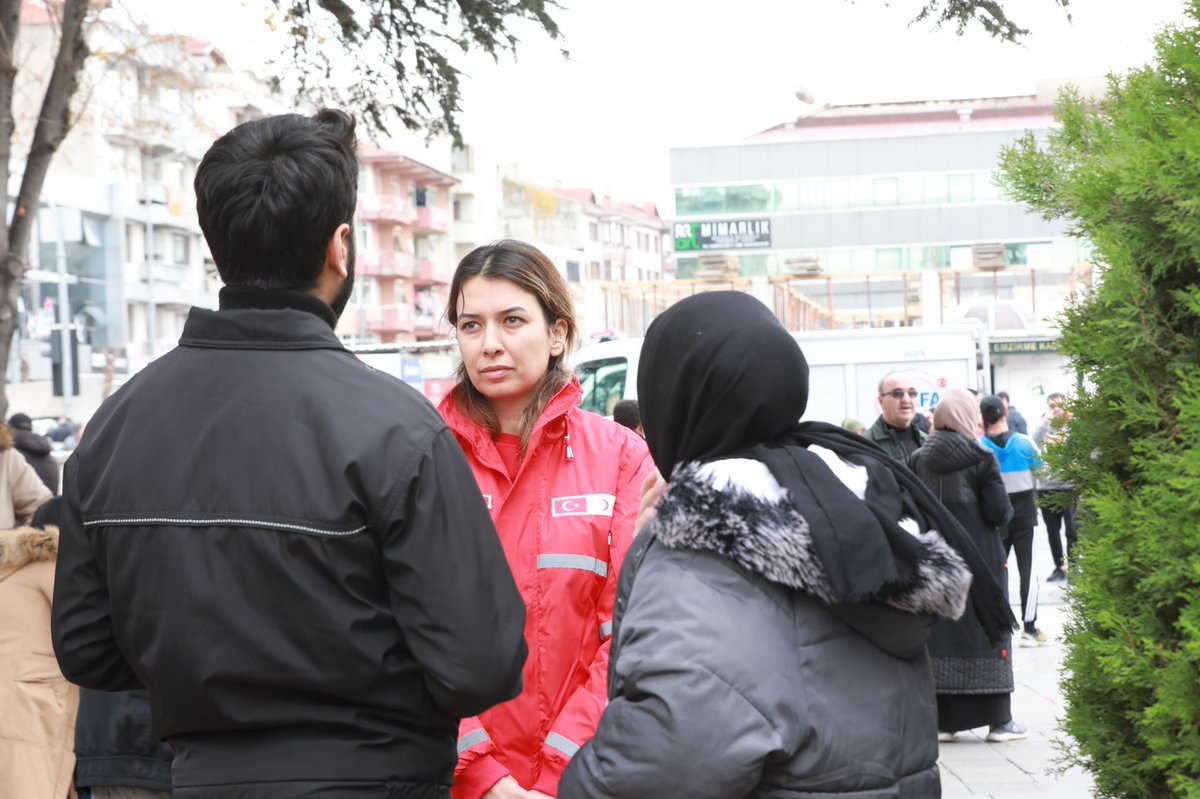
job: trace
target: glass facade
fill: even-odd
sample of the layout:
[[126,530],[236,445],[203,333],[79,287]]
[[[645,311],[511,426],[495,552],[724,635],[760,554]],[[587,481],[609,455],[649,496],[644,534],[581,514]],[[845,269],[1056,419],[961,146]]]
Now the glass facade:
[[[971,269],[973,264],[971,245],[946,245],[934,246],[921,245],[917,246],[855,247],[803,250],[774,250],[767,252],[738,254],[742,277],[785,274],[788,260],[814,257],[825,274],[916,271],[926,269]],[[1073,238],[1057,238],[1047,241],[1012,243],[1005,245],[1005,263],[1010,266],[1035,268],[1073,265],[1090,261],[1092,250],[1087,241]],[[677,278],[684,279],[693,278],[698,267],[698,258],[680,257],[677,262]]]
[[676,212],[678,217],[737,214],[787,213],[910,206],[1006,202],[993,180],[994,174],[991,170],[973,172],[863,176],[721,186],[683,187],[675,190]]

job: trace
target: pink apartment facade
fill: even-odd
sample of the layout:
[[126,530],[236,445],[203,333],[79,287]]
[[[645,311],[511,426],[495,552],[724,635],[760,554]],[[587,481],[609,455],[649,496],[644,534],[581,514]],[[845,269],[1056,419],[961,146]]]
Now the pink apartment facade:
[[452,269],[450,190],[457,182],[453,177],[407,156],[369,145],[361,148],[356,230],[357,257],[356,290],[337,328],[340,336],[357,344],[393,344],[445,339],[449,331],[443,316]]

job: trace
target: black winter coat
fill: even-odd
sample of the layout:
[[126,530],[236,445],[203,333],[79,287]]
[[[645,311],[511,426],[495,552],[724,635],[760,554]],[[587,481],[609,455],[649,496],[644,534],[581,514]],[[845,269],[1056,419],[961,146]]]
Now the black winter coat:
[[179,347],[152,363],[103,404],[89,423],[87,436],[66,464],[59,561],[52,612],[55,651],[64,675],[82,686],[106,691],[149,687],[154,732],[174,746],[173,790],[214,799],[247,795],[248,786],[273,799],[309,796],[326,785],[354,780],[390,797],[449,797],[459,720],[519,694],[522,684],[525,609],[472,474],[458,444],[431,404],[408,386],[363,364],[336,339],[332,309],[307,295],[223,289],[219,312],[191,309]]
[[81,689],[79,710],[75,730],[76,784],[79,788],[102,787],[140,788],[169,793],[172,787],[170,774],[173,751],[170,745],[158,740],[152,731],[149,694],[144,690],[106,692]]
[[[991,566],[994,577],[1006,588],[1005,557],[999,529],[1012,517],[1012,507],[995,456],[972,439],[957,432],[938,430],[911,457],[909,466],[944,504],[971,536],[976,546]],[[1009,641],[993,647],[969,609],[957,622],[939,618],[929,643],[938,694],[989,694],[1012,692],[1013,678]]]
[[15,448],[22,453],[26,460],[34,469],[42,481],[53,494],[59,494],[60,478],[60,469],[59,465],[52,456],[52,445],[49,439],[29,431],[17,429],[11,429],[14,441]]

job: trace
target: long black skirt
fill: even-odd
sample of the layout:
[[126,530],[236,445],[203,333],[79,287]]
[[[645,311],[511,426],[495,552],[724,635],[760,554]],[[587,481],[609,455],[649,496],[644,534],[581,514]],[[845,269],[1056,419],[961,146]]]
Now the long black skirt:
[[1006,693],[994,694],[965,695],[940,694],[936,695],[938,715],[938,730],[944,732],[956,732],[984,726],[990,726],[1003,724],[1011,720],[1011,693]]

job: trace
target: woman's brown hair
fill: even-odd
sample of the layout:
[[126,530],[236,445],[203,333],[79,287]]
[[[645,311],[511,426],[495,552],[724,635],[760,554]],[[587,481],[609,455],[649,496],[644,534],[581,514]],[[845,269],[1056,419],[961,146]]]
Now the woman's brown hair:
[[[451,281],[447,312],[447,319],[456,331],[463,286],[471,278],[505,279],[537,298],[548,327],[562,319],[567,329],[563,350],[557,355],[550,355],[546,373],[536,388],[522,416],[518,431],[524,451],[538,419],[551,399],[571,380],[572,374],[565,365],[567,353],[574,350],[578,333],[570,291],[562,275],[546,255],[531,245],[517,240],[501,240],[477,248],[464,257],[458,266]],[[456,375],[458,381],[450,395],[459,409],[468,419],[486,429],[494,437],[500,433],[499,419],[487,399],[470,381],[465,364],[460,362]]]

